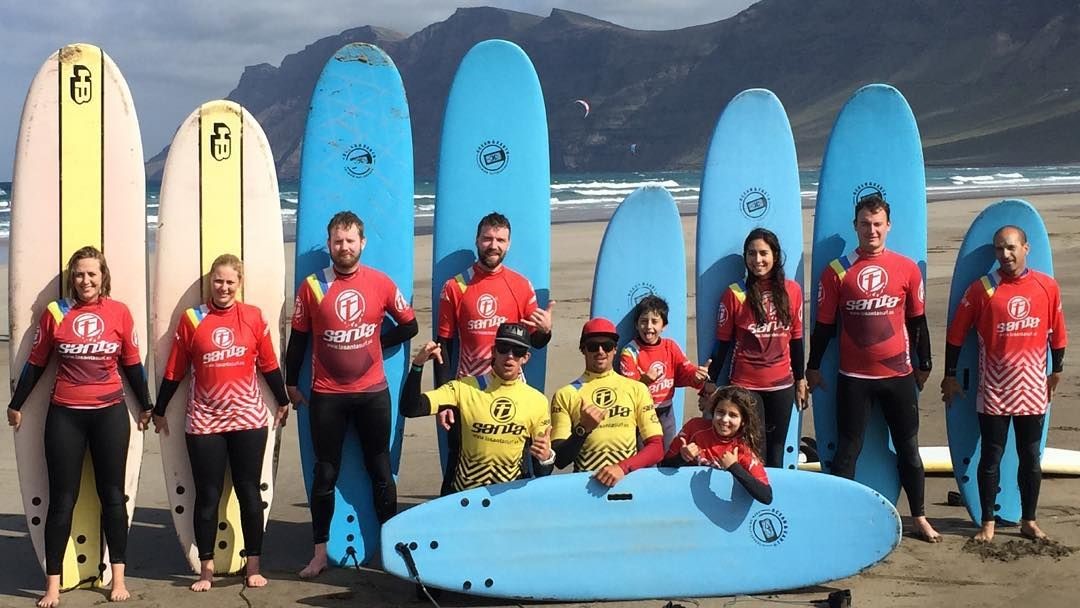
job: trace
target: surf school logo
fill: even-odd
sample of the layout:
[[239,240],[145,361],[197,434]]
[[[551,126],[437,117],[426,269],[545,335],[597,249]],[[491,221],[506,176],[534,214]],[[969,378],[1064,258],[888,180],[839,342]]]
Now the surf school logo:
[[606,418],[630,417],[632,411],[628,406],[617,405],[617,395],[613,389],[605,387],[601,387],[593,391],[591,398],[592,404],[606,411]]
[[352,324],[359,320],[362,316],[366,306],[364,299],[357,291],[350,289],[342,292],[338,295],[335,301],[335,311],[340,321],[346,324]]
[[32,342],[32,346],[36,347],[39,344],[41,337],[40,327],[35,329],[35,330]]
[[69,80],[69,94],[72,101],[77,104],[80,105],[90,102],[93,96],[92,77],[92,71],[87,67],[80,64],[75,64],[72,69],[73,73]]
[[493,419],[500,423],[505,423],[511,421],[514,417],[516,412],[516,408],[513,401],[506,397],[499,397],[493,401],[490,407],[490,413]]
[[756,543],[762,546],[776,546],[782,543],[788,534],[788,522],[782,513],[775,509],[766,509],[756,512],[753,516],[750,523],[750,533]]
[[477,312],[483,318],[488,319],[495,315],[498,307],[496,298],[490,294],[485,294],[478,298],[476,306]]
[[1007,305],[1007,309],[1009,314],[1013,319],[1020,320],[1027,318],[1030,312],[1030,303],[1028,299],[1022,296],[1015,296],[1010,299]]
[[861,270],[857,277],[857,284],[862,291],[867,294],[872,294],[886,288],[888,281],[888,274],[881,266],[871,265]]
[[740,209],[745,216],[750,219],[758,219],[765,215],[769,209],[769,197],[766,191],[760,188],[750,188],[742,193],[740,200]]
[[351,176],[355,178],[363,178],[371,174],[374,170],[375,156],[371,149],[366,145],[360,143],[349,148],[343,155],[345,171]]
[[477,148],[477,163],[481,170],[490,174],[496,174],[504,170],[508,164],[509,160],[509,152],[507,147],[502,142],[494,140],[487,140]]
[[231,157],[231,130],[228,125],[222,122],[215,122],[212,127],[212,131],[209,137],[209,141],[211,156],[217,161],[224,161]]
[[90,340],[95,339],[101,336],[104,330],[104,323],[100,317],[93,313],[84,313],[75,318],[73,325],[73,329],[77,336],[85,340]]
[[213,330],[211,338],[213,343],[220,349],[226,349],[230,347],[234,344],[234,337],[233,332],[228,328],[224,327],[220,327]]
[[853,190],[853,203],[856,204],[863,199],[872,196],[876,195],[882,199],[887,201],[885,188],[879,183],[869,181],[861,184]]
[[1032,311],[1030,302],[1027,298],[1018,295],[1011,298],[1006,304],[1006,308],[1009,315],[1013,320],[1012,321],[997,323],[997,329],[998,333],[1005,333],[1028,329],[1034,329],[1039,327],[1041,323],[1041,318],[1037,316],[1030,316]]
[[406,299],[402,293],[397,289],[395,296],[395,308],[398,312],[402,312],[408,309],[408,303]]
[[634,285],[627,293],[627,301],[630,309],[636,306],[640,300],[649,295],[655,294],[656,290],[655,286],[653,284],[646,282],[642,282]]
[[728,317],[728,311],[725,304],[721,303],[718,308],[717,317],[716,322],[718,327],[725,325],[727,321]]

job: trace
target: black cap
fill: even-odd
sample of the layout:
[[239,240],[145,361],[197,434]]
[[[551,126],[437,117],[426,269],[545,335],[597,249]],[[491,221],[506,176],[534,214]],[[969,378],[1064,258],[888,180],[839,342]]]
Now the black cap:
[[504,323],[499,326],[495,339],[496,342],[501,342],[523,347],[530,348],[531,346],[528,337],[528,332],[525,326],[519,323]]

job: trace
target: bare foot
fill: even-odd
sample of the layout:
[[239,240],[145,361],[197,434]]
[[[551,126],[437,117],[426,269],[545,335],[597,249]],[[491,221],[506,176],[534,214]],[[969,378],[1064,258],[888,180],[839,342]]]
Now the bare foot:
[[40,608],[54,608],[59,605],[60,601],[59,595],[60,593],[60,575],[50,575],[46,577],[46,589],[44,594],[38,601],[36,605]]
[[268,580],[260,574],[260,556],[248,556],[246,566],[246,575],[245,582],[247,587],[257,588],[267,586]]
[[191,585],[190,589],[195,592],[204,592],[209,590],[212,586],[214,571],[214,564],[213,560],[202,560],[200,566],[200,579]]
[[328,561],[325,543],[315,544],[314,554],[308,565],[299,572],[299,577],[305,579],[314,578],[323,572],[328,567]]
[[995,534],[995,521],[983,522],[981,529],[973,538],[974,541],[987,543],[991,542]]
[[1021,520],[1020,532],[1021,536],[1034,540],[1049,540],[1049,537],[1042,531],[1034,520]]
[[924,515],[914,518],[914,528],[913,533],[915,537],[929,543],[937,543],[942,541],[941,536],[931,525]]
[[131,595],[126,587],[125,578],[125,564],[112,564],[112,578],[111,591],[109,597],[110,602],[119,602],[128,600]]

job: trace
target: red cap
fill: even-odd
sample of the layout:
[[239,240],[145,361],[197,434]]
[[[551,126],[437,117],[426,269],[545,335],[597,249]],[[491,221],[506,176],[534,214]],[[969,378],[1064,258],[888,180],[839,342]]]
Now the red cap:
[[615,325],[608,319],[602,317],[599,317],[588,320],[583,326],[580,339],[583,343],[587,338],[596,336],[609,337],[617,342],[619,338]]

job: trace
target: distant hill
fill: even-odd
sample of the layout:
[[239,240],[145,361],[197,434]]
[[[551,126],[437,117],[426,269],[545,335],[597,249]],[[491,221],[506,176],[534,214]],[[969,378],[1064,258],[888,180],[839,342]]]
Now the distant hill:
[[[492,8],[461,8],[448,19],[408,36],[373,26],[358,27],[318,41],[283,59],[279,68],[266,64],[247,67],[229,97],[247,107],[259,119],[271,142],[282,180],[298,177],[301,142],[310,95],[323,65],[339,47],[356,40],[376,44],[392,55],[403,77],[411,106],[417,175],[434,176],[444,104],[457,64],[472,45],[488,38],[504,38],[522,46],[536,65],[547,103],[553,172],[700,169],[712,128],[727,101],[744,88],[763,87],[773,90],[787,107],[796,137],[801,164],[818,164],[837,109],[858,86],[875,81],[896,85],[910,101],[919,123],[928,162],[938,164],[1047,164],[1080,162],[1080,2],[1060,0],[900,0],[763,0],[735,16],[719,22],[671,31],[639,31],[560,9],[545,17]],[[160,177],[165,150],[148,163],[148,176]],[[593,108],[584,119],[576,98],[586,98]]]

